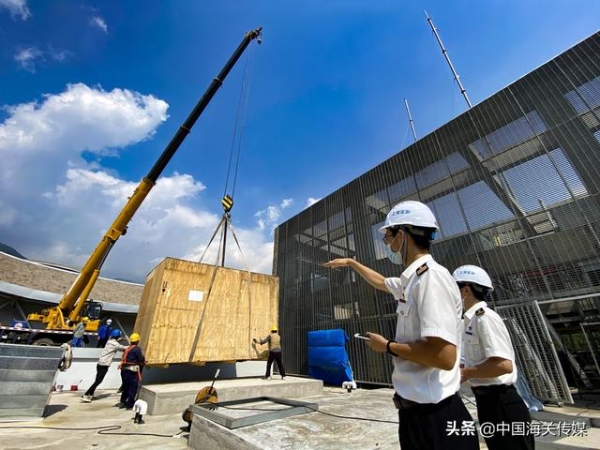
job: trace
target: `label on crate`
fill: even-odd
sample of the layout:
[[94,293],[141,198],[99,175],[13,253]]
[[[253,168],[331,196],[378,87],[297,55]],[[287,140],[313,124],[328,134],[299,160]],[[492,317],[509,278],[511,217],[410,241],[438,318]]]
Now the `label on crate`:
[[204,291],[190,290],[188,294],[188,300],[191,301],[203,301]]

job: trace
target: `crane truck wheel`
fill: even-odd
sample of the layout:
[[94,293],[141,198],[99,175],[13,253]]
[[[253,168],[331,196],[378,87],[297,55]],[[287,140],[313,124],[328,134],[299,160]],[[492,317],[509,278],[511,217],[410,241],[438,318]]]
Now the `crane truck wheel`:
[[33,343],[33,345],[42,346],[55,346],[55,344],[53,340],[49,338],[42,338],[35,340]]

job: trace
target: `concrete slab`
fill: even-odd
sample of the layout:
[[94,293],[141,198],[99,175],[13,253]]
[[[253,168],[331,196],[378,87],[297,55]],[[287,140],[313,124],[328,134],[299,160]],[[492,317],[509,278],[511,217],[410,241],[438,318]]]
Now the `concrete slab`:
[[[284,381],[278,376],[274,376],[270,382],[259,378],[249,378],[222,380],[217,379],[214,386],[217,391],[219,401],[232,401],[252,397],[267,396],[296,399],[322,394],[323,388],[323,381],[297,377],[287,377]],[[148,413],[152,415],[160,415],[177,413],[181,414],[194,400],[199,390],[204,387],[211,385],[212,379],[199,382],[177,383],[148,385],[141,388],[139,397],[148,403]]]
[[[78,449],[82,450],[95,449],[127,450],[174,449],[187,449],[187,433],[180,430],[185,424],[181,419],[181,414],[167,416],[145,417],[146,424],[138,425],[133,423],[134,412],[112,407],[120,399],[115,390],[109,391],[97,391],[98,399],[90,403],[82,403],[80,397],[82,392],[66,392],[52,394],[46,417],[43,421],[0,423],[0,449],[7,450],[35,449],[52,450]],[[126,433],[146,433],[145,435],[125,434]]]
[[194,449],[212,450],[231,449],[254,450],[278,450],[282,448],[305,450],[319,449],[338,450],[345,450],[349,448],[360,450],[382,449],[383,450],[398,449],[398,414],[391,400],[393,393],[392,389],[360,390],[349,393],[341,389],[326,388],[321,395],[301,399],[319,405],[318,411],[237,429],[231,430],[198,416],[194,417],[188,445]]
[[[182,432],[181,412],[165,415],[145,416],[146,425],[133,425],[133,413],[112,407],[119,400],[116,391],[97,390],[98,399],[90,404],[80,402],[81,392],[52,393],[47,417],[43,421],[0,423],[0,448],[7,450],[27,449],[62,450],[69,448],[122,450],[183,449],[188,448],[188,439],[193,432],[203,434],[206,438],[201,448],[238,449],[338,449],[344,448],[398,450],[397,413],[390,400],[392,389],[360,389],[349,394],[344,389],[325,387],[320,395],[298,399],[319,404],[319,411],[233,430],[207,423],[201,424],[190,433]],[[587,436],[576,437],[560,436],[547,436],[536,439],[536,449],[600,449],[600,428],[587,428]],[[600,418],[600,402],[593,404],[587,400],[583,403],[557,408],[548,407],[540,420],[566,423],[570,420]],[[190,437],[190,446],[198,448],[198,442]],[[466,402],[472,414],[476,418],[474,406]],[[246,397],[251,397],[255,394],[250,390]],[[481,450],[486,448],[481,440]],[[106,434],[99,434],[102,428]]]

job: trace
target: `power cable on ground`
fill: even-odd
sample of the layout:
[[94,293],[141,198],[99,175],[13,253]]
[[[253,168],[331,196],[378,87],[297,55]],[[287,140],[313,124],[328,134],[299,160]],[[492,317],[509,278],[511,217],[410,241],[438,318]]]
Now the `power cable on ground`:
[[[312,408],[309,406],[305,405],[303,406],[315,412],[325,415],[338,418],[372,422],[385,423],[396,424],[400,423],[397,421],[391,421],[380,419],[374,419],[359,417],[339,415],[322,411],[317,409]],[[223,405],[217,402],[218,403],[210,403],[211,407],[217,406],[225,409],[238,410],[259,411],[274,412],[281,411],[281,409],[268,408],[248,407],[247,408],[241,407],[234,407]]]
[[123,427],[119,425],[110,425],[98,427],[63,427],[41,426],[6,426],[0,425],[0,430],[5,429],[38,429],[49,430],[72,431],[97,431],[97,434],[106,435],[127,435],[150,436],[173,438],[180,438],[184,430],[181,431],[175,435],[171,434],[143,433],[137,432],[116,432],[113,430],[118,430]]

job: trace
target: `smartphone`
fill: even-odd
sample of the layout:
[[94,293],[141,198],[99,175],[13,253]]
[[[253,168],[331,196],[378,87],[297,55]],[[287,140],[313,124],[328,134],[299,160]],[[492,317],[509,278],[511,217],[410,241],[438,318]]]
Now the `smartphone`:
[[356,338],[366,340],[370,340],[370,338],[364,334],[360,333],[357,333],[353,336]]

